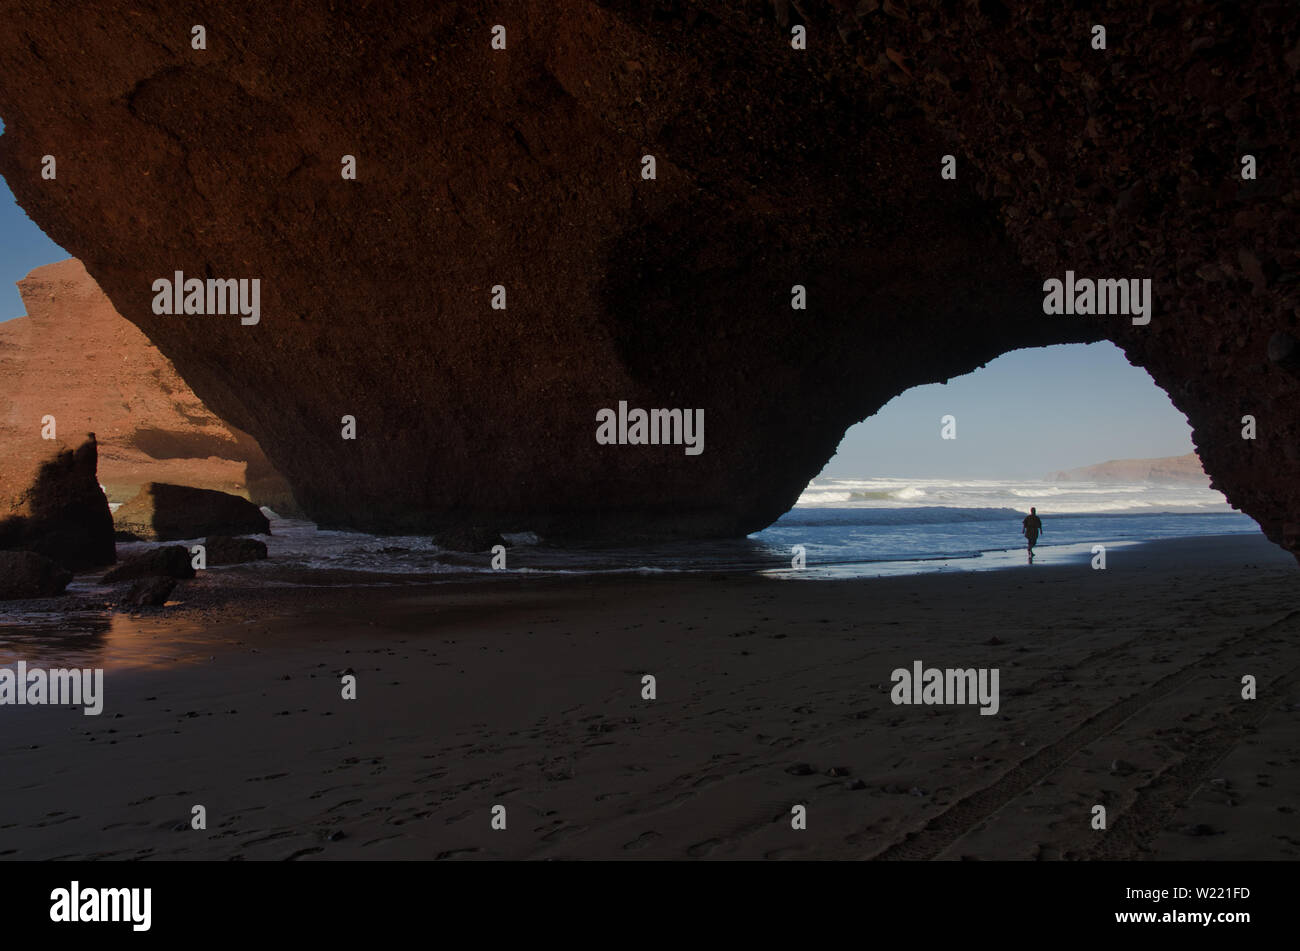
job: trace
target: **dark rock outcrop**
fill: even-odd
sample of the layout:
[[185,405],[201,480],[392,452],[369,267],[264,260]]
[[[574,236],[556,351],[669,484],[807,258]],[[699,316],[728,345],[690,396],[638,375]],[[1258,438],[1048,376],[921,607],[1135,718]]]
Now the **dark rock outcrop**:
[[241,537],[211,536],[204,541],[206,562],[210,566],[243,563],[267,558],[268,550],[265,543],[257,539]]
[[496,545],[508,545],[498,532],[482,527],[464,527],[440,532],[434,539],[436,544],[447,551],[473,553],[490,551]]
[[132,607],[162,606],[178,583],[174,577],[144,577],[134,582],[119,600],[119,606]]
[[[713,0],[522,0],[493,11],[464,1],[419,8],[301,8],[288,32],[275,9],[246,0],[206,8],[207,50],[190,48],[191,18],[161,1],[89,4],[72,19],[52,0],[16,0],[0,38],[0,169],[31,218],[82,260],[122,313],[146,333],[211,409],[255,437],[310,515],[325,526],[430,533],[461,526],[607,536],[736,534],[758,529],[783,512],[833,453],[843,431],[907,388],[968,372],[1011,348],[1111,338],[1150,373],[1191,421],[1200,455],[1219,489],[1288,545],[1300,502],[1300,381],[1267,353],[1274,333],[1296,331],[1296,166],[1290,141],[1300,29],[1289,5],[1116,0],[1094,15],[1110,29],[1107,50],[1091,49],[1089,21],[1068,4]],[[1152,321],[1043,315],[1041,282],[1071,269],[1080,275],[1153,280]],[[705,452],[687,457],[680,446],[598,446],[595,413],[626,400],[631,407],[703,407]],[[180,270],[187,276],[261,279],[261,318],[154,315],[152,282]],[[808,50],[790,49],[790,19],[808,27]],[[59,155],[58,184],[39,178],[42,155]],[[491,27],[507,26],[508,50],[490,49]],[[340,178],[342,155],[356,155],[357,180]],[[1239,175],[1245,153],[1259,160],[1256,181]],[[1241,439],[1242,416],[1257,417],[1258,439]],[[794,284],[806,287],[807,310],[790,310]],[[940,178],[943,155],[956,156],[957,179]],[[341,439],[341,417],[356,417],[356,440]],[[489,306],[497,284],[509,294],[504,311]],[[656,179],[642,178],[642,155],[657,160]]]
[[242,494],[287,516],[297,511],[290,491],[250,436],[225,424],[203,405],[167,360],[136,327],[120,316],[78,260],[71,259],[35,269],[18,283],[28,315],[0,323],[0,457],[38,432],[42,417],[50,414],[67,432],[94,431],[98,440],[98,478],[111,502],[125,502],[149,481],[178,483]]
[[144,540],[164,541],[197,538],[213,533],[235,534],[250,533],[270,534],[269,521],[258,508],[246,499],[218,491],[161,483],[147,483],[137,495],[114,512],[114,523],[118,531],[129,532]]
[[25,550],[39,553],[74,571],[115,562],[114,526],[108,502],[96,479],[97,447],[94,434],[87,434],[73,449],[59,441],[41,439],[39,426],[34,426],[25,440],[11,445],[0,456],[0,550]]
[[50,559],[30,551],[0,551],[0,600],[8,600],[51,597],[61,594],[73,577],[71,573]]
[[167,546],[149,550],[129,558],[109,572],[101,579],[101,583],[109,584],[155,576],[164,576],[179,579],[194,578],[195,572],[189,551],[182,546]]

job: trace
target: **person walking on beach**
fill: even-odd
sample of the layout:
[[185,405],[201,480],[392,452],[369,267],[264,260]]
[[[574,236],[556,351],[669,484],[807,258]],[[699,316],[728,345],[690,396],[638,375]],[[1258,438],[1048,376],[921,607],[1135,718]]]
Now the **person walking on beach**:
[[1031,507],[1030,514],[1024,518],[1022,525],[1022,534],[1027,538],[1029,555],[1032,558],[1034,546],[1039,535],[1043,531],[1041,519],[1037,516],[1035,507]]

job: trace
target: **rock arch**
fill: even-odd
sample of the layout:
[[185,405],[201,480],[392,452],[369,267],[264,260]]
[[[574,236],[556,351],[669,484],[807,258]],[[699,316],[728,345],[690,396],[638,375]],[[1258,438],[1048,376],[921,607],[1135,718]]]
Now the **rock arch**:
[[[473,3],[450,3],[402,17],[305,10],[287,27],[261,3],[233,0],[207,15],[208,50],[191,50],[184,20],[163,2],[89,4],[72,18],[50,0],[33,0],[14,12],[0,40],[0,170],[31,217],[84,264],[120,310],[152,339],[209,407],[256,438],[309,514],[323,524],[400,532],[472,524],[586,535],[712,535],[752,531],[779,515],[831,454],[845,429],[909,386],[955,376],[1015,347],[1111,338],[1148,371],[1192,422],[1198,451],[1217,485],[1276,542],[1296,549],[1300,389],[1288,348],[1295,345],[1295,164],[1287,141],[1300,27],[1284,5],[1206,10],[1201,37],[1185,32],[1178,2],[1112,3],[1107,51],[1090,49],[1087,23],[1047,0],[1015,4],[820,2],[523,0],[510,6],[510,49],[490,50],[490,18]],[[694,460],[668,448],[597,446],[594,413],[622,399],[636,405],[705,407],[709,448]],[[1044,316],[1041,281],[1066,271],[1154,281],[1153,322]],[[262,280],[262,321],[153,315],[150,282],[174,273]],[[1259,179],[1241,180],[1238,157],[1247,149],[1259,159]],[[790,49],[790,21],[808,25],[808,50]],[[807,286],[808,311],[789,311],[792,284]],[[58,155],[58,183],[40,179],[43,155]],[[339,439],[341,415],[357,417],[358,440]],[[1258,417],[1258,439],[1240,439],[1241,415]],[[490,309],[488,290],[508,287],[508,310]],[[357,155],[357,180],[340,178],[341,155]],[[641,155],[656,155],[657,179],[640,178]],[[940,178],[943,155],[957,155],[957,179]]]

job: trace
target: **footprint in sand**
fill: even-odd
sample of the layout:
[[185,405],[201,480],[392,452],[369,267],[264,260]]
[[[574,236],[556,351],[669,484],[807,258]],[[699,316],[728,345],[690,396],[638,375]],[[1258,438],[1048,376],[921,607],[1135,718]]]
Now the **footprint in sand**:
[[362,803],[363,799],[359,798],[355,798],[342,801],[333,806],[329,807],[325,812],[330,812],[350,806]]
[[469,848],[452,849],[441,852],[436,855],[436,860],[444,860],[453,858],[459,855],[476,853],[482,850],[474,846]]
[[805,846],[792,846],[775,849],[764,853],[764,859],[771,860],[778,860],[809,852],[809,848]]
[[628,851],[635,851],[643,849],[647,847],[655,840],[661,838],[660,834],[652,830],[642,834],[635,839],[623,845],[622,848]]
[[296,835],[294,831],[281,831],[272,834],[255,838],[241,843],[241,847],[246,849],[257,844],[268,842]]
[[692,857],[703,857],[709,854],[722,844],[722,840],[716,838],[712,838],[696,844],[688,848],[687,854]]
[[559,841],[580,833],[586,830],[586,826],[574,825],[572,826],[565,826],[554,830],[541,837],[541,841]]

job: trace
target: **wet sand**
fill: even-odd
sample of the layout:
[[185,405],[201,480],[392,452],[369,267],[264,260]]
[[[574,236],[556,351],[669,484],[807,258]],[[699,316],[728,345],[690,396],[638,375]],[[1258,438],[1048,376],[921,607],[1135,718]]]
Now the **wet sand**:
[[[1295,559],[1255,535],[1157,541],[1110,552],[1106,571],[1078,563],[860,580],[824,580],[736,575],[529,581],[469,585],[243,590],[222,598],[200,586],[160,613],[116,616],[76,649],[106,668],[104,714],[89,718],[78,708],[0,706],[0,858],[357,859],[594,858],[1203,859],[1300,858],[1300,616]],[[890,672],[919,660],[927,666],[999,669],[1000,710],[984,717],[976,706],[894,705]],[[341,698],[340,671],[356,674],[357,700]],[[1241,700],[1242,675],[1258,678],[1258,700]],[[206,807],[207,830],[189,828],[193,805]],[[1107,807],[1107,830],[1091,828],[1094,805]],[[643,675],[656,677],[657,699],[642,700]],[[791,828],[794,805],[806,806],[807,829]],[[492,829],[493,805],[505,806],[506,829]]]

